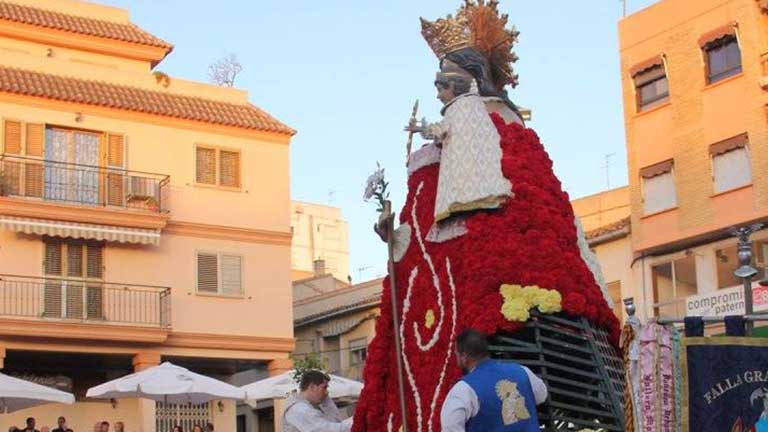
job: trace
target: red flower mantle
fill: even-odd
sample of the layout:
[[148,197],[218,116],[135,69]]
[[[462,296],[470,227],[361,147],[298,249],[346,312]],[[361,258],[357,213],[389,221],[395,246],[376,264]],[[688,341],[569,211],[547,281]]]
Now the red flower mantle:
[[[512,182],[514,195],[501,209],[473,214],[467,221],[468,235],[439,244],[424,241],[425,251],[430,257],[439,283],[443,306],[442,315],[430,269],[413,230],[410,246],[402,259],[395,265],[401,319],[408,285],[414,268],[419,267],[413,281],[409,310],[405,318],[403,347],[412,382],[406,376],[406,394],[409,431],[439,432],[439,411],[446,393],[461,375],[449,344],[457,332],[470,327],[492,334],[500,330],[516,331],[522,324],[506,321],[500,312],[502,303],[499,287],[504,283],[539,286],[558,290],[563,296],[563,310],[570,314],[585,317],[595,324],[609,329],[612,342],[618,344],[619,323],[604,299],[590,271],[581,258],[577,244],[573,213],[568,197],[553,172],[552,163],[535,133],[516,124],[506,125],[498,115],[493,114],[492,118],[501,136],[503,174]],[[364,373],[365,387],[357,408],[354,431],[397,431],[400,426],[400,420],[389,284],[386,279],[375,339],[371,343]],[[399,222],[419,226],[422,239],[432,225],[439,165],[434,164],[416,171],[409,178],[409,192]],[[417,346],[416,335],[418,331],[424,344],[437,331],[439,340],[433,348],[425,351]],[[457,313],[454,333],[450,280],[448,274],[448,261],[455,288]],[[425,328],[424,319],[428,310],[433,310],[437,323],[443,317],[443,324]]]

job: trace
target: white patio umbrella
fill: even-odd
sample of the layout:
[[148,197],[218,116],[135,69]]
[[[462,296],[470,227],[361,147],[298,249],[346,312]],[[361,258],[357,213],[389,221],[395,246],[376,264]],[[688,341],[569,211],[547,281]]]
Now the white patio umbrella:
[[86,396],[91,398],[106,399],[132,398],[139,397],[167,403],[182,404],[188,403],[199,404],[215,400],[224,399],[241,400],[245,398],[245,393],[242,389],[212,378],[192,372],[168,362],[99,385],[88,389]]
[[72,394],[0,373],[0,412],[5,413],[9,413],[34,406],[52,403],[72,404],[75,399]]
[[[285,398],[294,392],[298,391],[298,386],[293,377],[294,371],[293,370],[268,378],[241,387],[246,393],[246,399],[252,406],[255,401],[267,399],[276,399]],[[334,375],[330,375],[331,379],[329,386],[329,395],[331,398],[354,397],[359,396],[363,388],[363,384],[357,381],[341,377]]]

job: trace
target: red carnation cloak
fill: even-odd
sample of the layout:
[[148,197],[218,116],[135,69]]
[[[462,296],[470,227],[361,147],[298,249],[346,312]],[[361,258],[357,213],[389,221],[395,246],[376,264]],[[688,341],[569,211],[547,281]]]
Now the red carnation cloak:
[[[496,114],[490,114],[501,136],[503,174],[511,181],[514,195],[498,210],[475,213],[466,220],[467,234],[443,243],[432,243],[424,239],[433,223],[439,164],[428,165],[413,172],[408,179],[408,194],[399,222],[411,226],[410,242],[404,255],[395,265],[399,309],[397,317],[402,335],[405,389],[409,432],[432,432],[440,430],[439,415],[445,395],[462,374],[455,363],[453,339],[461,330],[472,327],[492,335],[498,331],[515,331],[523,325],[507,321],[501,314],[502,298],[499,292],[501,284],[536,285],[561,292],[564,311],[575,316],[584,316],[593,323],[608,329],[615,345],[618,341],[619,324],[580,254],[572,207],[552,169],[552,163],[534,131],[513,123],[507,124]],[[358,403],[353,431],[398,431],[401,423],[397,385],[397,372],[392,322],[390,282],[386,278],[375,339],[371,342],[364,372],[365,387]]]

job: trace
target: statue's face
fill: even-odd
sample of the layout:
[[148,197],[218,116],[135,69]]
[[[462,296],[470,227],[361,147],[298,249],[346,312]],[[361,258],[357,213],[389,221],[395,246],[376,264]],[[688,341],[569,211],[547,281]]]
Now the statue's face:
[[455,93],[453,88],[453,84],[449,83],[446,84],[442,83],[436,83],[437,94],[437,98],[445,105],[446,104],[455,98]]

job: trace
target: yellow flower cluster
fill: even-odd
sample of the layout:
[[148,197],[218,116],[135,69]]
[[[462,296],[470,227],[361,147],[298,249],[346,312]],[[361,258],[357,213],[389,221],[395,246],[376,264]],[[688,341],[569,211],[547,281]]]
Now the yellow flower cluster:
[[428,309],[425,315],[425,327],[430,330],[433,326],[435,322],[435,315],[433,309]]
[[561,294],[555,290],[543,289],[537,286],[532,286],[510,285],[506,284],[501,286],[500,292],[504,299],[501,311],[505,318],[510,321],[518,321],[522,322],[527,321],[530,317],[530,309],[536,306],[541,313],[554,313],[563,310],[561,305],[562,299]]

